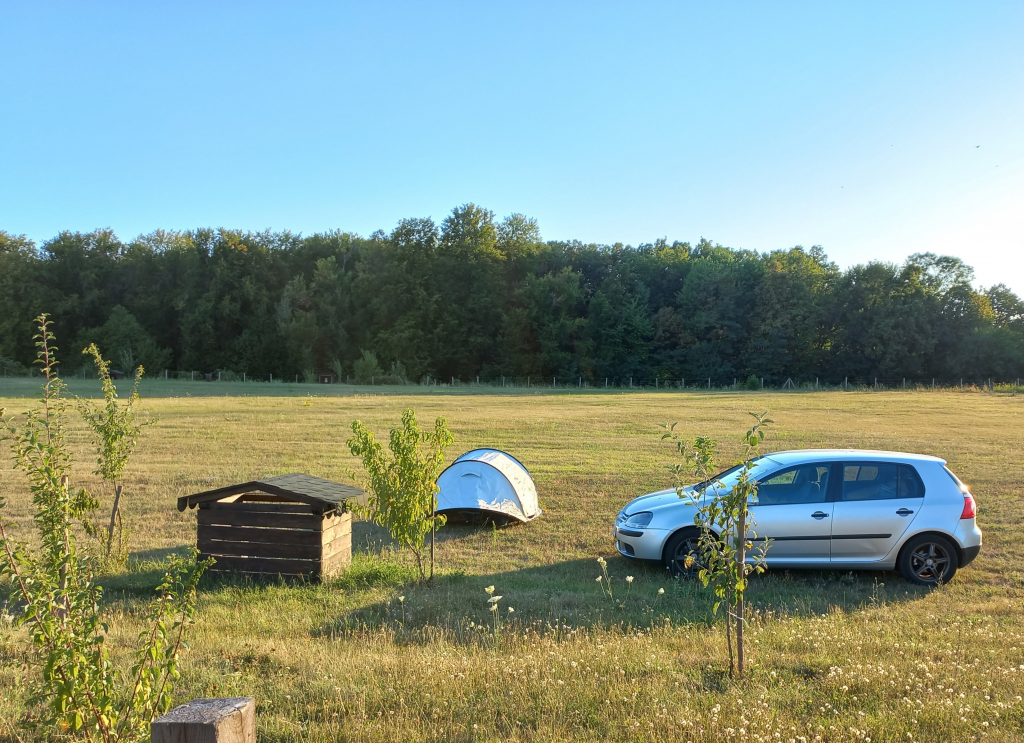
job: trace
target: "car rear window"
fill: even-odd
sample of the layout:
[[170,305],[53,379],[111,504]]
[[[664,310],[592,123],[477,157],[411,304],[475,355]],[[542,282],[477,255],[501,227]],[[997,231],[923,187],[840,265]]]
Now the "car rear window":
[[916,470],[909,465],[886,462],[865,462],[861,463],[845,463],[843,466],[842,501],[886,500],[901,498],[921,498],[924,494],[924,485]]
[[893,499],[897,497],[898,469],[896,464],[884,462],[872,462],[868,463],[849,463],[844,465],[843,470],[842,497],[843,501],[855,501]]

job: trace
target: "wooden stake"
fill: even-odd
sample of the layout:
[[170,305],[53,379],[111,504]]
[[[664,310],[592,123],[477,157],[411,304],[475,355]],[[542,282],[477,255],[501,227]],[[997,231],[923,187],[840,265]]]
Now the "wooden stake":
[[197,699],[174,709],[151,723],[151,743],[255,743],[255,700],[249,696],[213,699]]

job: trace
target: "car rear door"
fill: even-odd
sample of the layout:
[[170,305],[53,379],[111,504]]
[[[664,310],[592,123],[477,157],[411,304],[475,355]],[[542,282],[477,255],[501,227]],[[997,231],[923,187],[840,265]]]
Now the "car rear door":
[[913,521],[923,504],[924,486],[915,469],[909,465],[880,461],[840,462],[835,473],[840,483],[832,520],[831,558],[833,562],[870,562],[882,560],[892,549]]
[[768,564],[780,563],[828,562],[833,503],[829,500],[829,486],[832,475],[831,463],[802,463],[784,468],[765,477],[758,485],[757,503],[750,506],[755,522],[753,529],[756,533],[755,550],[767,539],[772,540],[766,553]]

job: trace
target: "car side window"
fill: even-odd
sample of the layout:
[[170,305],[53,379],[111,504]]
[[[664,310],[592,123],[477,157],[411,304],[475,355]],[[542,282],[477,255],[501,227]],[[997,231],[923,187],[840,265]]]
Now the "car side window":
[[830,468],[829,464],[813,463],[787,468],[770,475],[758,483],[757,506],[824,503],[827,498]]
[[924,495],[924,486],[918,473],[912,466],[901,464],[899,467],[899,481],[898,485],[900,498],[922,498]]
[[896,464],[883,462],[870,462],[868,463],[847,463],[843,467],[842,501],[882,500],[898,498],[898,468]]

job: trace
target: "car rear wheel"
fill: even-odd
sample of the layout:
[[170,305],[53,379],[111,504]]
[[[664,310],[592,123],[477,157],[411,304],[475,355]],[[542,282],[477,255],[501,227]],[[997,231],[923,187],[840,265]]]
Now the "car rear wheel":
[[951,542],[942,536],[934,535],[924,535],[914,538],[903,548],[898,561],[898,568],[905,579],[913,584],[930,586],[948,583],[953,577],[958,567],[957,553]]
[[[663,555],[663,563],[672,575],[687,578],[697,578],[701,567],[700,555],[701,551],[699,542],[700,532],[695,528],[687,528],[678,532],[671,537],[666,544]],[[692,558],[687,566],[687,560]]]

